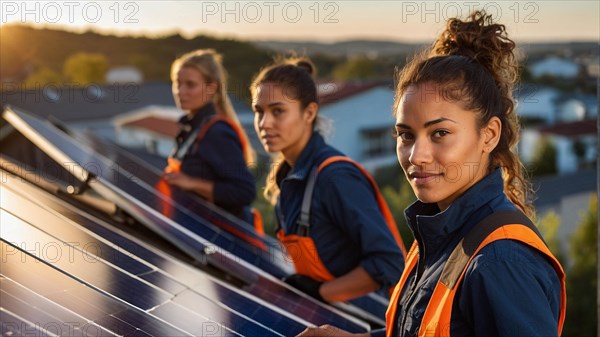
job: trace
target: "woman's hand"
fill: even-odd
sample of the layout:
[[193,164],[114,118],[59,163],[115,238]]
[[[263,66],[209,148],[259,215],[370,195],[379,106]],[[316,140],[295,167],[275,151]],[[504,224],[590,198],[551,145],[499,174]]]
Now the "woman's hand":
[[330,325],[323,325],[318,327],[309,327],[295,337],[298,337],[341,337],[370,337],[370,333],[353,334]]
[[183,173],[179,172],[170,172],[172,173],[167,173],[163,174],[163,179],[168,183],[171,185],[178,187],[185,190],[189,190],[192,186],[192,184],[191,177]]
[[183,173],[179,172],[172,172],[168,173],[164,173],[162,177],[169,184],[180,188],[187,191],[195,192],[203,198],[210,202],[214,202],[213,199],[213,195],[214,183],[210,181],[198,178],[192,177]]

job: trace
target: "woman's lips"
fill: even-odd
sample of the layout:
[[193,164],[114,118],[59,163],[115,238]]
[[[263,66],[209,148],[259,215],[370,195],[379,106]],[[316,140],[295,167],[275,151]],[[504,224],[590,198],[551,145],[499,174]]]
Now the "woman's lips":
[[418,172],[414,172],[409,174],[410,178],[418,185],[424,185],[433,181],[440,178],[443,175],[439,173]]

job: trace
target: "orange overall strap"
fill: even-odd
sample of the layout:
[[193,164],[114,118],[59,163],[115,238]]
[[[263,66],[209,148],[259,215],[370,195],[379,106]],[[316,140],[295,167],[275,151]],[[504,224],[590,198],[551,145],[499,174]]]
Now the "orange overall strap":
[[[459,245],[459,249],[471,250],[470,256],[458,276],[450,274],[456,274],[456,270],[447,274],[445,267],[440,279],[435,288],[424,315],[419,332],[419,337],[440,336],[450,336],[450,326],[453,302],[458,287],[463,278],[467,268],[474,256],[485,246],[497,240],[509,239],[519,241],[539,251],[548,258],[555,270],[561,281],[561,303],[558,326],[558,335],[560,336],[564,322],[566,309],[566,299],[565,276],[564,272],[558,260],[554,257],[545,244],[536,232],[530,228],[522,224],[507,224],[496,229],[481,242],[474,251],[471,247]],[[460,264],[461,254],[456,254],[452,253],[446,264],[450,264],[453,262]]]
[[402,252],[405,257],[406,255],[406,250],[394,219],[391,212],[376,183],[369,173],[359,164],[350,158],[343,156],[334,156],[328,158],[319,165],[318,172],[319,172],[331,163],[343,161],[351,163],[357,167],[369,181],[374,191],[378,205],[390,230]]
[[408,277],[417,265],[418,257],[418,245],[415,240],[412,245],[406,256],[405,263],[405,267],[399,281],[395,287],[392,293],[387,311],[386,312],[386,337],[391,337],[395,323],[395,319],[397,310],[398,303],[401,293],[405,286]]
[[211,127],[218,122],[224,122],[230,126],[235,132],[238,136],[244,156],[245,160],[248,160],[247,156],[247,152],[248,144],[245,137],[243,137],[243,132],[240,126],[224,116],[219,115],[215,115],[203,125],[197,137],[196,144],[199,144],[210,128]]
[[297,235],[285,235],[282,229],[277,230],[277,237],[284,246],[288,256],[292,261],[295,267],[296,273],[307,276],[315,280],[322,282],[333,280],[335,278],[326,267],[320,258],[313,240],[309,237]]

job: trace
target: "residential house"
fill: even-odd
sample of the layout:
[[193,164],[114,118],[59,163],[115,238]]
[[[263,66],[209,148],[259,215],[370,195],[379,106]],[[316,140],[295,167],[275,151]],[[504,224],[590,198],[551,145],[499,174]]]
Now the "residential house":
[[592,196],[597,195],[597,170],[592,168],[561,175],[548,176],[535,179],[533,183],[536,198],[534,202],[538,219],[542,219],[548,212],[553,211],[560,217],[560,226],[557,234],[563,248],[568,249],[568,243],[570,238],[581,222]]
[[551,56],[536,62],[529,66],[530,71],[533,76],[537,78],[547,75],[549,76],[563,78],[572,78],[576,77],[579,73],[581,67],[576,63],[570,60],[553,56]]
[[530,84],[525,84],[520,86],[515,90],[514,95],[517,101],[516,111],[521,119],[527,124],[534,124],[539,123],[550,124],[555,122],[556,118],[556,104],[555,102],[560,95],[560,91],[550,87]]
[[131,66],[124,66],[122,67],[117,67],[109,69],[106,74],[105,79],[106,83],[114,84],[115,83],[120,83],[124,84],[129,83],[143,83],[143,74],[138,68]]
[[395,140],[392,136],[392,130],[395,120],[392,114],[392,107],[394,99],[393,83],[385,81],[372,82],[324,83],[319,84],[320,108],[320,116],[327,120],[331,127],[327,135],[328,143],[360,163],[368,170],[372,172],[381,167],[397,164],[395,149]]
[[[534,128],[527,128],[522,131],[519,147],[519,152],[525,163],[530,163],[533,158],[536,144],[542,137],[549,137],[557,152],[557,169],[559,174],[573,173],[584,167],[594,166],[598,150],[597,146],[598,138],[597,119],[587,119],[578,121],[561,123]],[[577,147],[581,148],[581,155],[577,154]]]

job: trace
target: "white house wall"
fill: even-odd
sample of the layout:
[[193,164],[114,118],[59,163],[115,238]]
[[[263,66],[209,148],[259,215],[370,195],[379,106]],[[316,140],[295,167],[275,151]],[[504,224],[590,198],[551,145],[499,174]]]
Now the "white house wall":
[[556,90],[536,87],[532,87],[520,92],[514,92],[517,99],[517,112],[520,117],[539,118],[549,123],[553,123],[555,119],[555,114],[556,108],[555,101],[559,93]]
[[[323,116],[331,120],[332,129],[327,139],[330,144],[352,158],[362,163],[364,162],[363,154],[363,145],[361,142],[361,130],[365,129],[382,128],[386,127],[390,129],[390,134],[395,121],[391,113],[394,96],[393,90],[383,87],[377,87],[370,90],[340,101],[335,103],[331,103],[321,108],[320,113]],[[383,162],[390,162],[388,159]]]

